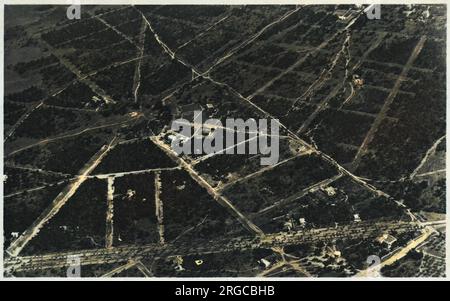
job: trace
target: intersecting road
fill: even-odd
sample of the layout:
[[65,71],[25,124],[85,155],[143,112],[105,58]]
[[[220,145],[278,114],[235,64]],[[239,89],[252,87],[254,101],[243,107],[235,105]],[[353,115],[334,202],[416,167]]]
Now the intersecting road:
[[160,251],[164,249],[165,256],[170,257],[180,255],[185,256],[190,255],[227,252],[236,250],[263,249],[270,249],[287,245],[324,242],[349,239],[362,239],[375,237],[388,231],[394,231],[400,233],[414,230],[420,228],[416,222],[363,222],[328,228],[303,230],[295,232],[283,232],[268,234],[263,237],[239,237],[231,239],[221,239],[198,244],[182,243],[175,245],[157,243],[140,246],[129,246],[56,253],[41,255],[5,258],[5,267],[6,271],[21,271],[64,267],[68,265],[68,257],[79,256],[82,265],[126,262],[134,258],[152,257]]

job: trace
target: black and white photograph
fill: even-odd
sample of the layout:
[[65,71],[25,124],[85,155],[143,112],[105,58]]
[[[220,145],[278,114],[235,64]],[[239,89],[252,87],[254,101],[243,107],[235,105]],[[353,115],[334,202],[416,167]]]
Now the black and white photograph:
[[3,141],[2,236],[3,248],[2,277],[6,279],[112,278],[237,279],[446,279],[446,226],[447,6],[443,0],[423,3],[343,2],[333,1],[329,3],[294,1],[267,4],[214,2],[202,4],[153,1],[41,1],[7,1],[2,5],[3,27],[2,109]]

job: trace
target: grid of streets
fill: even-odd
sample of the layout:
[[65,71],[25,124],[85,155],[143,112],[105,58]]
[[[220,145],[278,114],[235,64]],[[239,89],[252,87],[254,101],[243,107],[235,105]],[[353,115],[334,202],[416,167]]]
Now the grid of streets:
[[[5,7],[5,193],[4,200],[5,272],[7,276],[65,276],[70,256],[80,256],[82,277],[227,276],[337,276],[445,276],[445,54],[445,6],[383,6],[381,20],[369,20],[361,6],[311,6],[158,6],[82,7],[82,20],[66,20],[64,7],[15,6]],[[280,126],[280,161],[274,166],[259,166],[260,155],[177,155],[170,147],[172,139],[179,134],[170,131],[171,120],[182,117],[194,122],[193,112],[201,110],[208,118],[277,118]],[[376,270],[365,260],[372,254],[382,259]],[[201,135],[208,136],[214,128],[203,128]]]

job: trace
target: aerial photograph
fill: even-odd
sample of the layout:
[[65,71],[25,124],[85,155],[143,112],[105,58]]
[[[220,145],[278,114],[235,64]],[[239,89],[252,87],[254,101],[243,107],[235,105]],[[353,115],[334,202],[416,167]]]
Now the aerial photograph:
[[446,62],[447,8],[446,4],[350,5],[315,4],[295,5],[8,5],[4,5],[3,126],[3,278],[127,277],[222,278],[446,278]]

